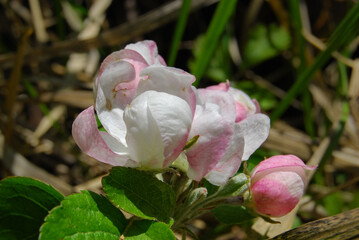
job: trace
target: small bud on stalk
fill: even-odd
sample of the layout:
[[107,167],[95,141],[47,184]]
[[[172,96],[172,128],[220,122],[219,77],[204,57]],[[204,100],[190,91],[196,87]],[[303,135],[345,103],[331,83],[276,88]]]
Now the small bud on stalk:
[[277,155],[263,161],[256,166],[251,173],[251,185],[250,190],[252,199],[251,203],[256,212],[260,214],[275,217],[280,217],[285,215],[294,209],[304,192],[304,188],[306,183],[306,179],[305,170],[314,170],[317,166],[306,166],[301,159],[293,155]]

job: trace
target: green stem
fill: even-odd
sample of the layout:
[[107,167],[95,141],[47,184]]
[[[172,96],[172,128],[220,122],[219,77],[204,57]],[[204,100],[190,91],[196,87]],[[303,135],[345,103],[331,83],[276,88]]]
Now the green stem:
[[179,46],[184,32],[191,6],[191,0],[183,0],[182,6],[180,11],[178,20],[176,26],[175,31],[170,49],[170,53],[168,61],[168,66],[173,66],[175,62],[178,51]]
[[219,39],[223,32],[230,17],[234,11],[236,6],[237,0],[223,0],[219,2],[213,17],[211,21],[200,49],[199,56],[196,60],[194,64],[193,73],[196,77],[196,81],[193,85],[198,87],[200,80],[204,74],[211,59],[217,47]]
[[[172,227],[174,230],[182,227],[187,222],[204,213],[210,209],[220,204],[225,202],[226,199],[233,195],[224,194],[222,193],[228,189],[224,190],[220,188],[217,192],[212,195],[189,206],[182,206],[178,208],[175,212],[174,217],[174,223]],[[242,186],[237,189],[239,190],[232,192],[237,196],[243,195],[248,190],[249,186],[246,181]]]

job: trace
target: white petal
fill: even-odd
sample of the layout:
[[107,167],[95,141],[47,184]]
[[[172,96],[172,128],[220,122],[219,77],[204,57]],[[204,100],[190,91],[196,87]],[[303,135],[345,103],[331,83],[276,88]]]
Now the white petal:
[[142,78],[139,82],[136,95],[139,95],[148,90],[153,90],[159,92],[164,92],[172,95],[177,96],[185,100],[191,107],[193,113],[194,113],[196,104],[196,97],[194,92],[192,88],[192,84],[195,80],[194,76],[180,69],[170,67],[166,67],[159,65],[152,65],[143,70],[141,73]]
[[247,160],[254,151],[261,146],[261,145],[267,138],[269,133],[270,125],[270,119],[266,115],[258,113],[250,116],[238,123],[240,130],[245,142],[244,151],[242,160]]
[[124,48],[126,49],[130,49],[135,51],[142,55],[142,56],[146,61],[148,64],[149,65],[156,64],[160,64],[165,65],[165,62],[164,62],[162,57],[158,54],[158,51],[157,46],[155,42],[150,40],[147,40],[139,42],[133,44],[129,44]]
[[161,134],[164,147],[164,151],[165,161],[164,166],[169,164],[176,159],[181,152],[186,143],[191,126],[192,122],[192,112],[189,105],[182,99],[178,97],[164,93],[154,92],[155,95],[150,98],[149,103],[149,108],[153,117],[156,121],[158,127]]
[[129,154],[127,146],[124,145],[115,138],[111,136],[111,135],[104,131],[99,131],[100,134],[103,139],[108,147],[115,153],[121,156],[129,156]]
[[[192,117],[191,111],[187,103],[182,99],[175,96],[160,92],[148,91],[135,98],[131,105],[126,108],[124,118],[127,128],[127,134],[126,139],[129,147],[131,158],[140,163],[143,168],[161,168],[168,163],[164,162],[166,157],[172,157],[173,152],[184,147],[185,143],[191,123]],[[175,159],[180,153],[180,152],[174,157]]]
[[100,121],[108,133],[114,137],[124,145],[126,146],[125,136],[126,134],[126,128],[123,119],[123,109],[127,103],[133,99],[124,100],[122,96],[118,96],[123,93],[117,94],[116,88],[118,84],[122,83],[135,78],[135,71],[133,66],[129,63],[125,61],[118,61],[108,66],[105,70],[101,75],[101,79],[99,79],[97,91],[96,102],[96,110]]

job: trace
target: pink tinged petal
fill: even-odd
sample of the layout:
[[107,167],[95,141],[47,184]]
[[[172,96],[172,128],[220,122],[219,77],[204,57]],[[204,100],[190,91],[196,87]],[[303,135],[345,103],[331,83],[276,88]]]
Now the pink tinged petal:
[[147,91],[135,98],[131,105],[126,108],[124,118],[127,128],[127,134],[126,138],[129,148],[130,155],[132,159],[141,164],[141,167],[153,169],[161,168],[170,163],[168,159],[173,162],[177,158],[185,144],[191,124],[192,114],[188,104],[182,99],[166,93],[151,91]]
[[108,133],[114,137],[124,145],[126,146],[125,135],[126,137],[126,127],[123,120],[123,110],[127,104],[131,102],[136,89],[136,73],[133,65],[125,61],[121,60],[107,66],[105,71],[101,74],[98,85],[96,100],[96,110],[100,121]]
[[138,42],[133,44],[129,44],[124,48],[126,49],[130,49],[135,51],[139,53],[146,61],[148,65],[159,64],[166,65],[163,59],[158,53],[158,51],[157,46],[155,42],[150,40],[146,40],[144,41]]
[[198,141],[190,148],[186,151],[187,159],[189,163],[188,176],[194,180],[199,181],[211,171],[215,168],[218,163],[224,156],[229,145],[233,131],[234,124],[221,115],[221,110],[218,105],[211,103],[206,103],[205,106],[197,105],[195,116],[192,125],[192,127],[189,138],[190,139],[194,136],[199,135]]
[[256,99],[252,99],[253,102],[256,108],[256,112],[254,113],[260,113],[261,112],[261,108],[259,103]]
[[257,107],[256,105],[250,97],[244,92],[238,89],[233,88],[231,87],[228,92],[230,94],[231,94],[235,101],[240,103],[244,106],[246,107],[248,114],[253,114],[257,112]]
[[235,125],[234,132],[231,139],[230,144],[225,154],[222,158],[212,170],[207,174],[205,178],[211,183],[218,186],[223,185],[227,182],[229,178],[233,176],[238,170],[240,166],[243,152],[244,144],[244,140],[240,133],[238,125]]
[[230,87],[228,79],[226,82],[221,83],[217,85],[207,87],[206,89],[209,90],[217,90],[227,92],[229,89]]
[[143,65],[148,65],[145,59],[137,52],[136,51],[123,49],[124,50],[117,51],[112,53],[105,58],[101,64],[99,72],[99,77],[105,69],[112,64],[120,60],[124,60],[124,59],[133,61]]
[[223,117],[229,121],[234,122],[235,122],[236,114],[236,108],[235,103],[232,97],[227,93],[222,91],[212,90],[202,89],[198,89],[198,94],[201,101],[201,102],[206,103],[212,103],[218,105],[220,109],[220,113]]
[[251,174],[252,178],[252,182],[256,182],[256,181],[264,176],[273,172],[284,171],[289,171],[294,172],[300,176],[305,183],[306,179],[305,172],[304,170],[313,170],[317,167],[315,166],[306,166],[304,162],[299,158],[293,155],[279,155],[268,158],[261,162],[253,169]]
[[304,191],[304,183],[299,175],[293,172],[275,172],[267,175],[252,185],[251,190],[252,195],[254,203],[254,207],[256,211],[262,214],[274,217],[279,217],[283,216],[287,214],[295,207],[299,200],[302,196]]
[[235,121],[236,123],[241,121],[245,119],[247,116],[247,108],[242,104],[238,102],[235,102],[236,108],[236,117]]
[[183,99],[188,103],[191,108],[193,115],[195,110],[196,104],[196,98],[195,93],[192,88],[192,84],[195,80],[194,76],[180,69],[170,67],[166,67],[158,65],[154,65],[144,69],[141,73],[142,79],[139,84],[136,95],[139,95],[146,91],[150,90],[154,90],[158,92],[163,92],[179,97]]
[[126,105],[130,103],[134,97],[137,88],[139,77],[136,77],[136,71],[135,66],[124,60],[120,60],[109,65],[106,68],[98,78],[98,86],[96,100],[96,110],[98,111],[105,110],[110,111],[114,108],[119,108],[124,109]]
[[237,124],[239,125],[241,133],[244,139],[245,143],[243,156],[242,160],[248,160],[248,159],[253,152],[265,141],[268,136],[270,127],[270,121],[268,117],[266,115],[262,114],[255,114],[250,116],[249,116]]
[[97,124],[95,118],[93,106],[91,106],[80,113],[73,123],[72,132],[75,141],[82,151],[88,155],[100,161],[111,165],[118,166],[127,166],[127,164],[132,165],[128,158],[125,154],[121,156],[116,154],[108,147],[97,128]]
[[[114,52],[105,58],[101,65],[98,76],[95,83],[94,90],[95,96],[97,96],[97,88],[99,87],[100,81],[107,81],[109,77],[114,79],[111,81],[118,84],[110,90],[115,94],[121,93],[119,96],[123,102],[124,101],[122,108],[129,102],[133,99],[133,96],[136,90],[139,80],[139,73],[148,65],[144,58],[138,53],[132,50],[127,50],[125,49],[120,51]],[[133,66],[131,67],[127,64],[122,63],[127,62]],[[104,72],[106,73],[104,77],[102,76]],[[126,79],[126,74],[128,76]]]

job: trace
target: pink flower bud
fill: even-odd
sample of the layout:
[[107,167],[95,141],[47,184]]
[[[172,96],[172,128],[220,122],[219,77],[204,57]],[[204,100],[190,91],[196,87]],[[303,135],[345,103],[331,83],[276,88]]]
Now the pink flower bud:
[[305,170],[312,170],[316,168],[316,166],[309,167],[305,165],[301,159],[293,155],[277,155],[267,159],[258,164],[253,170],[251,174],[251,185],[252,203],[255,210],[261,214],[273,217],[280,217],[286,215],[297,205],[304,192],[304,187],[306,183],[306,179]]

